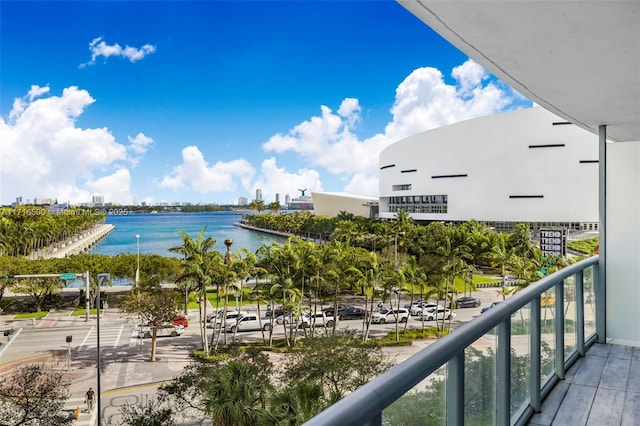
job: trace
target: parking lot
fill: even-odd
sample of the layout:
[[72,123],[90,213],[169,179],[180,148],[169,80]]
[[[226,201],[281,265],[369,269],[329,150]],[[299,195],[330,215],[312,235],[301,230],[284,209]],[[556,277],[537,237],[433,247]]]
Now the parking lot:
[[[496,287],[488,289],[481,289],[472,293],[471,296],[479,298],[482,306],[478,307],[455,309],[455,317],[451,320],[451,325],[454,329],[480,315],[481,308],[489,305],[493,302],[503,300],[498,296]],[[369,333],[370,337],[381,337],[396,330],[396,326],[395,322],[388,322],[384,324],[370,324]],[[351,330],[357,332],[363,331],[363,320],[342,320],[337,322],[337,329],[342,330]],[[236,333],[236,341],[254,341],[262,338],[262,331],[240,331]],[[355,306],[364,308],[363,299],[353,297],[341,300],[340,304]],[[423,324],[420,316],[410,316],[407,323],[407,328],[421,328]],[[273,329],[273,336],[276,338],[284,336],[285,328],[281,325],[275,325]],[[257,307],[254,305],[244,305],[242,310],[253,314],[257,313]],[[194,324],[187,329],[186,334],[195,334],[199,333],[198,328]],[[407,298],[401,298],[399,306],[403,307],[411,301]],[[432,327],[436,325],[436,321],[424,321],[424,327]],[[316,333],[323,332],[323,328],[318,326]],[[327,308],[333,305],[329,304],[324,304],[321,308]],[[266,310],[261,306],[261,313],[263,317]],[[304,335],[304,330],[298,330],[298,335]],[[404,328],[405,324],[400,322],[399,327]],[[393,300],[394,309],[397,302]],[[388,302],[385,307],[391,307]],[[374,306],[378,305],[374,300]],[[197,318],[191,318],[195,322]],[[287,325],[286,330],[291,329]],[[230,307],[227,309],[234,309],[234,307]],[[374,312],[378,309],[375,307]],[[318,310],[322,309],[318,306]],[[267,317],[264,321],[268,321]],[[268,335],[267,331],[264,335]]]

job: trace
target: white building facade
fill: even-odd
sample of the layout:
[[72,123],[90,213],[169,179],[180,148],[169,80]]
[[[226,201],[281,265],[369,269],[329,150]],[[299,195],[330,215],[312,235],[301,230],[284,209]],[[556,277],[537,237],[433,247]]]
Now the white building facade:
[[417,221],[459,221],[476,220],[489,223],[505,223],[526,222],[584,230],[598,230],[598,137],[539,107],[534,107],[465,121],[424,132],[394,143],[381,152],[379,159],[379,218],[392,220],[399,210],[404,210]]

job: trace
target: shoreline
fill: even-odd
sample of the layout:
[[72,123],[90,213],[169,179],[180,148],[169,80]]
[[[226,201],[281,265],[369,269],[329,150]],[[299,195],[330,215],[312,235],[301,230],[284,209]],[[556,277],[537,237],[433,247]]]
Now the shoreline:
[[273,235],[281,236],[287,238],[295,236],[292,234],[279,231],[270,230],[256,227],[239,222],[234,222],[233,225],[241,228],[260,232]]
[[34,252],[27,257],[30,259],[37,259],[64,258],[71,255],[87,252],[97,245],[112,232],[115,230],[115,226],[111,224],[106,224],[96,224],[92,229],[79,236],[75,236],[68,241],[60,244],[60,247],[55,247],[49,246]]

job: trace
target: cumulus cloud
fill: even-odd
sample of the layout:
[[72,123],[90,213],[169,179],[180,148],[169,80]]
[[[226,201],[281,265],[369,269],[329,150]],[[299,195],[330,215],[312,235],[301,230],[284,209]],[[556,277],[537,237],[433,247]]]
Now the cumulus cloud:
[[199,149],[195,146],[187,146],[182,151],[182,164],[173,168],[172,172],[155,183],[158,187],[167,189],[182,190],[192,190],[201,193],[232,191],[237,189],[239,180],[243,185],[248,185],[256,171],[247,160],[241,159],[225,162],[218,162],[210,166]]
[[135,165],[138,164],[148,149],[153,143],[153,139],[147,136],[142,133],[138,133],[135,137],[127,136],[130,143],[128,149],[134,154],[130,157],[130,161]]
[[[95,101],[87,91],[74,86],[63,89],[61,96],[42,96],[50,93],[49,87],[33,86],[23,98],[15,100],[7,119],[0,117],[0,203],[10,203],[18,196],[29,198],[42,197],[74,202],[87,202],[98,188],[104,193],[112,193],[119,198],[104,198],[111,202],[127,202],[132,198],[128,194],[130,174],[117,164],[127,160],[127,147],[118,143],[108,128],[77,128],[76,122],[80,115]],[[118,186],[110,189],[106,191],[112,182]]]
[[321,113],[295,126],[285,134],[275,134],[263,144],[264,151],[278,153],[293,152],[300,156],[312,166],[321,168],[347,182],[343,189],[348,192],[372,195],[377,194],[378,158],[380,151],[393,142],[421,132],[471,118],[488,115],[516,107],[524,100],[520,95],[491,77],[481,66],[470,59],[452,70],[451,75],[456,84],[447,84],[441,71],[431,67],[425,67],[414,70],[397,86],[395,101],[391,110],[392,120],[386,125],[384,132],[361,140],[352,132],[361,119],[361,109],[358,99],[348,98],[343,100],[336,113],[326,106],[321,106]]
[[89,44],[89,49],[91,52],[91,61],[79,65],[81,69],[89,65],[94,65],[99,57],[104,57],[105,61],[112,56],[127,58],[132,63],[142,59],[147,55],[155,52],[156,48],[154,45],[146,44],[139,48],[132,47],[127,45],[123,48],[118,44],[109,45],[104,41],[102,37],[96,37]]
[[261,189],[264,200],[275,200],[275,195],[280,193],[280,201],[283,205],[286,194],[295,197],[300,195],[299,189],[308,189],[304,194],[309,195],[313,192],[318,192],[323,191],[320,175],[316,170],[308,169],[301,169],[291,173],[282,167],[278,167],[276,158],[271,157],[264,160],[262,163],[259,176],[251,185],[245,187],[250,193],[254,194],[256,189]]

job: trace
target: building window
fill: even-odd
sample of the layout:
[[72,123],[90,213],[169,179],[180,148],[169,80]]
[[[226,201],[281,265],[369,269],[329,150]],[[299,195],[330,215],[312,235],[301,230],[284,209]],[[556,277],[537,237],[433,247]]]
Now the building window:
[[446,214],[448,211],[448,198],[446,194],[439,195],[419,195],[409,196],[389,197],[388,211],[394,213],[400,210],[403,210],[409,213],[431,213]]
[[411,184],[402,184],[398,185],[393,185],[392,188],[393,191],[400,191],[411,190],[412,186]]

